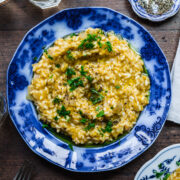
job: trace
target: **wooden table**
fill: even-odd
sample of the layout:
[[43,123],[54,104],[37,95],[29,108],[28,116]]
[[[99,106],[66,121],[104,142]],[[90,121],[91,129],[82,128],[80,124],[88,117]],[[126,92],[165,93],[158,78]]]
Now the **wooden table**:
[[[180,35],[180,12],[174,17],[162,23],[153,23],[143,20],[136,16],[132,10],[128,0],[62,0],[62,1],[58,8],[42,11],[29,3],[28,0],[10,0],[4,7],[0,7],[0,90],[5,96],[6,84],[6,71],[9,63],[18,45],[25,34],[28,30],[41,21],[52,14],[62,9],[66,8],[82,6],[102,6],[111,8],[133,18],[147,28],[157,41],[164,52],[171,66],[174,58]],[[142,155],[124,167],[121,168],[114,171],[95,174],[88,174],[72,173],[55,166],[49,163],[32,152],[25,143],[20,136],[11,121],[9,117],[8,117],[3,125],[0,129],[0,179],[5,180],[12,179],[25,160],[30,160],[35,164],[37,172],[33,179],[46,179],[50,180],[59,179],[64,180],[77,179],[79,180],[90,179],[123,180],[132,180],[140,167],[162,149],[172,144],[180,143],[180,126],[170,122],[166,122],[165,126],[154,144]]]

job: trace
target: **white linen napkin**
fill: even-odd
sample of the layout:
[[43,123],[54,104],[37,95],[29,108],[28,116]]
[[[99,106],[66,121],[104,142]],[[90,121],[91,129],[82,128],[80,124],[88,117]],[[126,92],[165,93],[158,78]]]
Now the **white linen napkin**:
[[167,120],[172,121],[176,123],[180,124],[180,38],[179,40],[179,44],[177,50],[177,51],[172,68],[171,72],[171,76],[172,92],[172,96],[170,108],[169,113],[167,119]]

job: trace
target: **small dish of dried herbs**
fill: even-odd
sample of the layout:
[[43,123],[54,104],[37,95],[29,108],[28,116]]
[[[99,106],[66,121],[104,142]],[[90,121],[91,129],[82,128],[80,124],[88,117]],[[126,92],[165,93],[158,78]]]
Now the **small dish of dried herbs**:
[[180,0],[129,0],[135,13],[139,16],[143,18],[148,19],[148,20],[157,22],[159,21],[163,21],[170,17],[174,16],[178,11],[180,8]]

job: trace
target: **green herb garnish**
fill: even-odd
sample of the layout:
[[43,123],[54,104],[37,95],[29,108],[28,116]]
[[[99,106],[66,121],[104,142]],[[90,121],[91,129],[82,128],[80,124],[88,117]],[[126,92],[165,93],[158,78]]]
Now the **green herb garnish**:
[[53,60],[53,57],[52,56],[48,54],[48,58],[52,60]]
[[103,95],[102,95],[97,91],[95,89],[91,89],[92,96],[91,94],[90,100],[91,100],[93,104],[96,104],[102,101],[104,97]]
[[112,46],[110,41],[107,41],[106,44],[106,49],[110,52],[112,52]]
[[67,57],[69,60],[73,60],[74,58],[72,55],[72,54],[71,50],[69,50],[65,53],[67,53]]
[[109,108],[114,109],[114,107],[112,106]]
[[102,48],[102,43],[99,41],[97,42],[100,48]]
[[56,69],[57,68],[60,68],[60,64],[55,64]]
[[77,36],[75,35],[77,34],[74,33],[70,34],[71,39],[73,36]]
[[87,80],[91,82],[92,82],[93,78],[90,76],[86,76]]
[[73,151],[74,151],[73,146],[71,143],[68,143],[69,148]]
[[79,121],[84,124],[85,124],[88,120],[89,119],[83,118]]
[[98,118],[104,116],[104,110],[103,110],[99,112],[96,116]]
[[105,134],[101,131],[103,130],[98,129],[99,134],[103,137],[104,135]]
[[42,126],[43,128],[47,128],[50,127],[46,124],[43,124]]
[[76,73],[73,68],[67,68],[66,74],[69,79],[70,77],[71,79],[72,75],[76,75]]
[[116,89],[119,89],[121,87],[119,86],[115,86]]
[[96,127],[95,126],[95,123],[89,123],[87,127],[85,129],[86,131],[91,129],[92,128]]
[[57,97],[53,99],[53,103],[56,104],[60,104],[61,101],[62,103],[62,100]]
[[105,134],[105,132],[109,132],[109,134],[112,130],[113,123],[110,121],[108,121],[104,130],[102,127],[102,130]]
[[60,111],[58,108],[57,113],[59,116],[62,116],[66,118],[66,116],[69,116],[70,115],[70,111],[67,111],[65,107],[63,106],[65,105],[62,105]]
[[100,110],[100,106],[99,105],[96,109],[96,111],[99,111]]
[[82,40],[81,43],[78,48],[81,49],[92,49],[94,46],[95,45],[91,42],[96,41],[97,41],[97,35],[95,34],[88,34],[86,39]]
[[56,121],[58,121],[58,116],[55,116],[54,119]]
[[81,66],[81,68],[80,72],[82,76],[86,76],[87,71],[86,73],[84,70],[84,66]]
[[83,81],[79,79],[81,78],[79,77],[78,77],[68,80],[68,83],[71,88],[70,87],[70,91],[72,91],[79,87],[79,86],[84,87]]
[[47,49],[44,49],[44,53],[48,54],[48,53]]
[[35,57],[33,59],[34,61],[38,61],[36,60],[39,58]]
[[53,78],[53,74],[52,73],[49,77],[51,80]]
[[101,28],[99,31],[99,34],[104,34],[104,32]]
[[94,45],[93,43],[89,42],[90,43],[86,43],[85,46],[86,49],[93,49]]

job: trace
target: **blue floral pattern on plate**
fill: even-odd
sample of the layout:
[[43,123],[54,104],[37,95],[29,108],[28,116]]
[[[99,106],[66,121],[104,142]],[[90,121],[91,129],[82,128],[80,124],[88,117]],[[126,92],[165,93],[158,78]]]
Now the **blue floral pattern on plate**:
[[[143,27],[133,20],[113,10],[105,8],[78,8],[74,9],[68,9],[61,11],[45,20],[36,26],[28,32],[20,44],[13,57],[10,63],[7,74],[7,94],[9,113],[14,124],[20,134],[29,147],[37,154],[50,162],[68,170],[80,172],[94,172],[111,170],[123,166],[137,157],[152,145],[164,125],[169,108],[171,99],[171,85],[168,64],[165,57],[157,44],[150,34]],[[105,31],[113,30],[116,33],[120,34],[130,42],[137,50],[141,55],[144,60],[146,66],[151,80],[150,102],[141,114],[135,127],[123,138],[113,143],[103,147],[85,148],[83,147],[73,146],[73,152],[68,144],[55,137],[48,130],[44,129],[38,120],[36,111],[32,103],[26,99],[27,91],[27,87],[31,82],[33,74],[32,70],[33,58],[42,56],[42,47],[51,45],[56,39],[71,33],[81,31],[89,27],[101,28]]]
[[[161,179],[166,180],[167,175],[173,173],[180,165],[180,144],[176,144],[168,147],[159,152],[156,156],[143,165],[138,172],[135,177],[135,180],[152,180]],[[161,175],[158,179],[156,176],[156,175]]]
[[179,11],[180,7],[180,0],[176,0],[172,1],[174,2],[174,4],[171,9],[171,10],[161,15],[156,15],[148,14],[145,9],[141,6],[139,5],[138,0],[129,0],[129,1],[132,6],[132,8],[137,15],[142,18],[147,19],[151,21],[157,22],[166,20],[166,19],[171,17],[173,16]]

